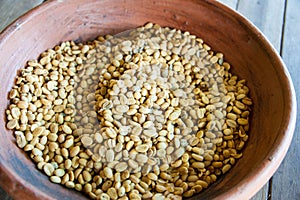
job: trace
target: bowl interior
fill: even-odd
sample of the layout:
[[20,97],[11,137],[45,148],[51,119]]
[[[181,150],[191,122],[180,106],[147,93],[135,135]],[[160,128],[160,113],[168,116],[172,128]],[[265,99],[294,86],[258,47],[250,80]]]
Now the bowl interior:
[[12,132],[5,129],[5,109],[8,104],[7,95],[13,84],[18,69],[22,68],[27,60],[35,58],[46,49],[67,40],[83,41],[92,39],[99,35],[108,34],[113,34],[142,25],[150,21],[161,25],[188,31],[202,38],[216,52],[223,52],[227,61],[232,64],[232,72],[245,79],[250,89],[250,94],[254,102],[251,120],[250,138],[245,149],[243,158],[239,160],[230,172],[207,190],[193,199],[233,198],[240,199],[249,198],[257,192],[268,180],[278,167],[286,152],[293,133],[294,108],[295,104],[291,84],[283,64],[275,52],[261,34],[249,23],[245,19],[226,7],[214,1],[148,0],[130,0],[126,1],[110,0],[99,1],[95,0],[63,1],[50,1],[35,9],[14,23],[0,35],[0,75],[1,85],[0,111],[2,118],[0,128],[2,135],[0,142],[0,156],[1,174],[0,179],[3,186],[13,197],[26,199],[39,198],[72,199],[85,198],[78,193],[49,182],[47,177],[35,169],[34,165],[16,145]]

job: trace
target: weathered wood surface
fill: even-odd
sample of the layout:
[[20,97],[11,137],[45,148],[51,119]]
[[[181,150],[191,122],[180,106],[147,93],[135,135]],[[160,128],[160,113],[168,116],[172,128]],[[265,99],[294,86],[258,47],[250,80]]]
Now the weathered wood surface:
[[282,35],[283,22],[284,18],[285,2],[284,0],[257,0],[251,1],[251,3],[247,0],[240,0],[237,8],[238,12],[242,13],[245,17],[251,21],[254,25],[260,29],[279,53],[280,50]]
[[[279,52],[280,48],[281,41],[282,27],[283,22],[284,6],[280,5],[280,3],[284,5],[284,1],[279,0],[275,0],[276,2],[270,0],[264,1],[266,0],[257,0],[250,3],[248,0],[241,0],[237,1],[227,0],[221,0],[221,2],[236,10],[248,19],[265,34],[276,50]],[[271,182],[269,182],[250,200],[263,200],[271,198],[270,194]]]
[[300,200],[300,165],[299,161],[300,155],[300,110],[300,77],[299,79],[300,71],[299,69],[300,65],[300,59],[299,55],[300,49],[300,42],[299,44],[300,36],[300,15],[299,11],[300,5],[300,0],[288,0],[286,6],[286,11],[284,29],[284,33],[282,43],[281,53],[284,61],[288,68],[290,73],[293,80],[296,93],[298,111],[297,116],[297,122],[295,131],[292,143],[286,157],[278,170],[273,177],[272,192],[272,200],[279,200],[283,199],[294,200]]
[[[295,53],[300,51],[299,41],[300,37],[300,15],[298,11],[300,7],[300,2],[297,0],[258,0],[252,1],[244,0],[239,0],[234,6],[230,0],[230,7],[234,8],[248,19],[264,33],[274,47],[281,55],[288,68],[293,80],[298,100],[300,98],[300,88],[299,71],[298,67],[300,62],[300,58]],[[268,184],[265,185],[251,200],[261,200],[270,199],[274,200],[289,199],[300,199],[300,164],[296,161],[299,159],[300,151],[300,146],[299,123],[297,123],[296,128],[291,146],[283,162]],[[228,2],[227,0],[221,1],[225,3]],[[298,111],[300,106],[298,101]],[[297,117],[299,120],[299,111]]]
[[[280,51],[282,35],[282,32],[284,16],[285,1],[279,0],[255,0],[250,2],[247,0],[239,0],[236,6],[237,11],[239,12],[252,22],[256,27],[260,29],[278,52]],[[256,200],[271,199],[272,180],[270,180],[251,200]]]
[[43,0],[0,0],[0,31],[21,15],[25,13],[27,11],[43,2]]
[[231,9],[236,10],[238,4],[238,0],[217,0],[220,2],[226,5],[231,8]]
[[[300,41],[300,16],[299,12],[300,4],[300,0],[256,0],[252,1],[246,0],[218,0],[221,2],[238,11],[247,18],[262,31],[272,44],[277,51],[281,54],[291,74],[297,94],[297,99],[300,99],[300,80],[299,78],[300,72],[297,68],[300,63],[300,58],[297,54],[300,50],[299,39]],[[300,165],[298,160],[300,155],[300,137],[299,132],[300,124],[297,122],[296,129],[292,143],[286,157],[278,170],[273,177],[270,182],[265,185],[251,200],[262,200],[271,199],[275,200],[288,199],[300,199]],[[42,0],[0,0],[0,31],[18,17],[30,9],[43,2]],[[12,199],[0,188],[0,199],[7,200]],[[298,112],[298,119],[300,119],[300,112]],[[298,102],[298,108],[300,108],[300,104]]]

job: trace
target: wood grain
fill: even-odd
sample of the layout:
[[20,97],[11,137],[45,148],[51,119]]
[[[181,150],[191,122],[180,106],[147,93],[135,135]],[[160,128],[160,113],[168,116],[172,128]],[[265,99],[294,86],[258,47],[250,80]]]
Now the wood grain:
[[237,10],[241,13],[248,19],[256,25],[265,35],[279,53],[281,43],[282,33],[282,27],[284,15],[284,10],[285,0],[256,0],[249,2],[249,0],[240,0],[238,5]]
[[[284,17],[285,1],[279,0],[257,0],[253,1],[243,0],[219,0],[233,9],[237,9],[241,13],[253,22],[267,37],[279,53],[281,45],[282,47],[282,55],[291,73],[297,91],[299,91],[300,85],[298,75],[299,77],[299,71],[296,67],[300,64],[299,56],[295,56],[295,52],[300,52],[300,48],[297,44],[299,40],[300,16],[298,13],[298,9],[300,5],[299,1],[295,0],[289,0],[286,12],[286,22],[285,27],[282,27]],[[299,191],[300,185],[300,165],[294,164],[299,156],[300,148],[300,140],[298,132],[300,131],[299,124],[297,124],[294,140],[286,158],[277,172],[274,176],[272,187],[272,199],[300,199],[300,195]],[[20,15],[43,1],[41,0],[0,0],[0,31]],[[251,200],[264,200],[268,198],[268,185],[265,185]],[[11,199],[0,187],[0,199],[9,200]],[[282,33],[282,28],[286,28],[284,34],[284,39]],[[283,40],[283,45],[280,44]],[[298,92],[298,99],[300,99]],[[300,117],[298,113],[298,120]],[[298,108],[300,107],[298,102]]]
[[[261,30],[262,26],[258,26],[262,24],[262,18],[260,17],[255,17],[257,16],[257,12],[259,11],[268,9],[267,4],[263,4],[262,7],[259,1],[255,2],[252,2],[249,6],[249,1],[239,1],[236,7],[237,11],[238,11],[242,14],[253,23]],[[269,181],[268,183],[264,185],[264,186],[256,195],[251,198],[251,200],[258,200],[265,199],[269,192]]]
[[[282,34],[282,26],[284,18],[284,8],[285,1],[279,0],[256,0],[251,2],[250,4],[248,0],[240,0],[238,5],[237,10],[241,13],[262,31],[269,40],[276,50],[279,52],[280,50]],[[271,198],[270,193],[271,195],[270,186],[271,182],[265,185],[251,200],[259,200]]]
[[234,10],[236,9],[238,4],[238,0],[217,0],[220,2],[224,4]]
[[273,181],[272,200],[280,200],[285,199],[294,200],[300,200],[300,166],[299,162],[300,150],[300,122],[299,124],[300,114],[299,110],[300,106],[300,81],[299,77],[300,73],[299,69],[300,59],[299,55],[300,49],[299,43],[300,37],[300,14],[299,10],[300,6],[300,0],[287,0],[285,26],[283,42],[282,47],[282,56],[289,70],[295,86],[298,102],[298,114],[297,116],[298,122],[297,122],[293,140],[287,155],[284,160],[280,167],[276,173],[273,177]]
[[[282,35],[282,26],[284,18],[284,12],[285,6],[284,8],[285,1],[279,0],[257,0],[250,3],[246,0],[239,0],[234,6],[234,1],[227,1],[223,1],[223,3],[227,4],[231,7],[236,7],[238,12],[242,14],[259,28],[265,35],[269,40],[276,50],[279,52],[280,50]],[[267,199],[271,198],[269,189],[272,183],[267,183],[251,200],[258,200]]]
[[0,0],[0,25],[0,31],[3,29],[13,21],[26,12],[32,8],[38,5],[44,1],[42,0]]

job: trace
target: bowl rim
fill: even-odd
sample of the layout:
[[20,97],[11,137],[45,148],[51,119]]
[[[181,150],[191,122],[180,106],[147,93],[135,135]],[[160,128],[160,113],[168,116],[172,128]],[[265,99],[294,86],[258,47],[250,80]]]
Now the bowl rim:
[[[265,157],[264,161],[257,166],[258,171],[244,178],[236,188],[230,188],[227,192],[222,193],[222,197],[218,197],[214,199],[242,199],[249,198],[255,195],[272,176],[279,167],[285,156],[288,150],[292,140],[295,128],[296,122],[297,106],[295,89],[291,77],[285,64],[276,50],[264,34],[249,20],[243,15],[218,1],[212,0],[204,0],[209,6],[219,10],[239,21],[244,28],[251,32],[252,36],[256,39],[267,54],[279,67],[276,71],[281,72],[281,78],[286,81],[287,90],[285,91],[288,95],[284,98],[287,103],[288,114],[286,122],[282,123],[280,127],[283,127],[286,133],[269,154]],[[32,190],[34,186],[20,178],[14,171],[8,168],[0,162],[0,179],[5,181],[1,181],[0,184],[14,198],[20,197],[19,192],[13,192],[6,187],[11,184],[22,188],[22,193],[26,193],[31,196],[34,196],[45,199],[52,199],[52,198],[39,190],[34,190],[36,194],[32,194]],[[2,31],[0,33],[0,45],[4,42],[23,24],[32,18],[49,9],[53,6],[57,6],[61,3],[67,3],[67,1],[55,0],[50,0],[39,5],[30,10],[15,20]],[[249,190],[250,187],[253,190]]]
[[[295,90],[293,82],[287,67],[279,54],[267,37],[266,37],[264,33],[242,14],[237,11],[218,1],[204,0],[210,3],[219,8],[223,11],[235,18],[239,20],[240,24],[244,26],[256,39],[262,47],[266,52],[272,62],[278,64],[277,74],[281,75],[286,82],[287,89],[285,92],[289,94],[285,98],[287,104],[285,109],[289,110],[286,122],[282,122],[280,126],[285,130],[285,134],[282,138],[282,140],[277,143],[275,149],[274,147],[265,158],[264,161],[257,166],[258,171],[249,175],[241,181],[239,185],[235,188],[230,188],[227,192],[223,193],[221,197],[215,198],[220,200],[225,199],[234,199],[239,200],[253,197],[269,180],[277,170],[282,162],[290,146],[294,133],[296,124],[297,112],[297,103]],[[248,190],[251,188],[253,190]]]
[[[53,198],[44,193],[38,189],[33,185],[31,183],[24,180],[10,168],[3,164],[0,159],[0,185],[4,190],[8,194],[13,198],[16,199],[20,198],[24,198],[24,193],[27,199],[38,198],[36,199],[54,200]],[[49,9],[50,7],[58,5],[64,1],[58,0],[50,0],[42,3],[31,9],[20,16],[14,20],[1,31],[0,32],[0,45],[6,41],[14,32],[18,30],[20,26],[21,26],[31,19]],[[5,122],[1,120],[0,124],[4,126],[7,131]],[[1,112],[7,108],[0,108],[1,114],[6,112]],[[6,94],[2,94],[2,91],[0,94],[3,97],[8,95]],[[0,151],[0,155],[3,153]]]

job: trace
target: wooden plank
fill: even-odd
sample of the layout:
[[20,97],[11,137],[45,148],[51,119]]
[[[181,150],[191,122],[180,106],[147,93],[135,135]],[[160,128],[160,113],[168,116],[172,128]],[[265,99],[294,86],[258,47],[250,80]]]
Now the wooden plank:
[[[219,1],[238,11],[247,18],[253,23],[263,32],[273,45],[279,52],[281,43],[282,24],[283,20],[284,10],[284,1],[278,0],[272,1],[274,0],[258,0],[254,1],[244,0],[235,1],[231,0],[221,0]],[[269,193],[269,183],[267,183],[255,196],[250,199],[253,200],[265,200],[270,198]]]
[[44,1],[42,0],[0,0],[0,31],[2,30],[13,21],[26,12],[32,8],[38,5]]
[[237,8],[238,0],[217,0],[220,2],[226,5],[234,10]]
[[[280,47],[281,29],[282,19],[283,1],[276,0],[274,1],[266,0],[268,1],[254,1],[240,0],[240,4],[238,6],[238,11],[242,13],[264,32],[276,49],[279,51]],[[300,186],[299,185],[299,174],[300,174],[299,165],[294,169],[295,166],[290,164],[297,160],[297,152],[300,152],[299,145],[299,134],[295,136],[295,137],[289,152],[286,158],[277,173],[275,174],[273,182],[274,183],[272,195],[274,199],[300,199],[299,190]],[[295,5],[288,8],[293,15],[287,16],[288,21],[293,21],[293,16],[297,19],[296,23],[287,23],[287,27],[289,26],[290,30],[286,31],[283,49],[283,56],[294,79],[295,87],[300,88],[299,80],[297,83],[297,76],[300,73],[295,69],[300,62],[299,58],[292,57],[292,52],[300,52],[299,46],[294,45],[300,38],[296,36],[299,32],[300,24],[299,19],[300,17],[296,8],[300,7],[299,2],[295,2],[298,0],[289,0],[289,5]],[[26,7],[31,2],[35,2],[32,0],[24,0],[20,1],[16,0],[0,0],[0,31],[7,25],[25,11],[18,12],[16,7],[22,8],[19,4],[25,4],[23,8]],[[267,199],[267,193],[268,187],[267,185],[252,199]],[[235,10],[238,0],[219,0]],[[10,198],[2,195],[2,191],[0,188],[0,199],[8,200]],[[299,131],[299,123],[298,125],[295,134]],[[275,4],[276,8],[272,10],[274,5],[269,4]],[[3,15],[8,17],[1,18]],[[293,45],[295,48],[290,49]],[[298,23],[298,27],[294,25]],[[298,94],[297,98],[300,99]]]
[[[265,35],[278,52],[280,51],[281,42],[282,34],[282,28],[284,12],[284,1],[280,0],[258,0],[252,1],[244,0],[240,0],[238,3],[237,10],[248,19],[265,34]],[[268,182],[255,196],[250,199],[253,200],[265,200],[270,198],[269,193],[269,187],[271,183]]]
[[251,199],[252,200],[266,200],[270,198],[269,195],[269,185],[270,183],[269,182],[265,184],[261,190],[254,195]]
[[240,0],[238,6],[237,10],[241,13],[258,27],[265,35],[273,45],[278,52],[279,52],[281,41],[283,19],[285,0],[255,0],[251,1],[247,0]]
[[293,80],[294,85],[296,92],[296,97],[298,101],[297,106],[298,108],[296,129],[294,135],[291,145],[287,154],[283,162],[273,177],[272,195],[272,199],[275,200],[288,199],[293,200],[295,199],[300,200],[300,166],[299,162],[300,148],[300,114],[299,110],[300,106],[300,78],[299,80],[300,73],[299,69],[300,59],[299,55],[300,49],[299,43],[300,37],[300,15],[299,11],[300,5],[300,0],[288,0],[286,8],[285,28],[282,49],[282,56],[284,61],[287,66]]

